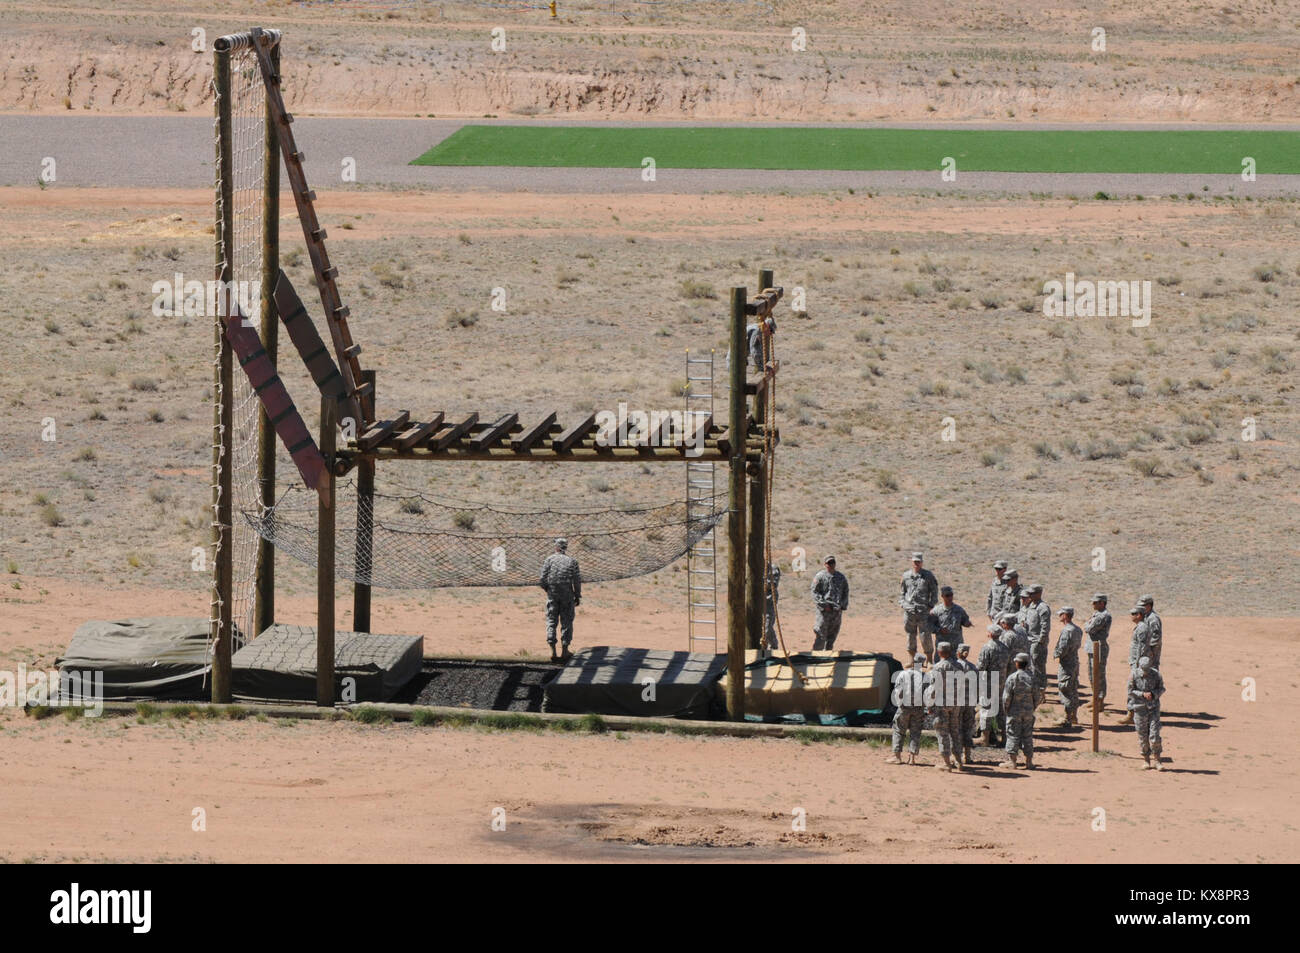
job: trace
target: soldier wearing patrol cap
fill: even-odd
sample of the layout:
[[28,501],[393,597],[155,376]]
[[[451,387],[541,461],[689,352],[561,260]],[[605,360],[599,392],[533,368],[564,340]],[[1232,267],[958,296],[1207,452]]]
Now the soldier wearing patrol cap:
[[931,636],[930,610],[939,602],[939,586],[935,575],[923,567],[923,552],[914,552],[911,557],[912,567],[902,575],[900,605],[904,612],[904,624],[909,656],[917,652],[917,639],[919,634],[922,647],[928,658],[934,659]]
[[1145,609],[1144,620],[1149,632],[1149,648],[1148,655],[1153,667],[1159,668],[1163,645],[1163,634],[1161,617],[1154,611],[1154,597],[1148,593],[1139,597],[1138,602]]
[[1033,769],[1033,734],[1036,690],[1029,669],[1032,660],[1027,653],[1021,652],[1015,656],[1016,669],[1007,679],[1003,687],[1002,703],[1006,718],[1006,761],[1001,766],[1011,768],[1019,767],[1017,756],[1023,750],[1025,757],[1025,767]]
[[1073,623],[1074,607],[1064,606],[1057,611],[1062,624],[1054,654],[1059,664],[1057,684],[1059,697],[1065,713],[1061,727],[1078,724],[1076,713],[1079,703],[1079,651],[1082,640],[1082,629]]
[[944,767],[950,770],[962,771],[961,754],[961,712],[958,683],[962,677],[963,670],[952,657],[952,646],[948,641],[941,641],[936,648],[940,658],[932,667],[930,673],[933,682],[934,698],[928,712],[934,719],[934,726]]
[[832,650],[841,626],[843,612],[847,610],[849,599],[849,587],[846,577],[836,569],[836,559],[832,554],[824,558],[824,569],[815,576],[811,590],[817,612],[817,618],[814,628],[814,651]]
[[[1129,661],[1130,675],[1136,670],[1140,659],[1148,656],[1149,640],[1149,632],[1144,621],[1145,609],[1142,605],[1136,605],[1129,611],[1130,619],[1134,626],[1130,644]],[[1126,725],[1134,723],[1132,699],[1130,694],[1126,702],[1128,710],[1125,716],[1120,720],[1119,724]]]
[[956,665],[960,668],[965,680],[966,694],[960,709],[960,724],[961,754],[963,763],[968,765],[973,763],[973,749],[977,718],[977,709],[979,698],[977,665],[969,660],[970,647],[966,642],[958,643]]
[[[1022,653],[1027,655],[1030,648],[1028,634],[1019,623],[1017,615],[1010,611],[1006,611],[998,619],[1002,631],[999,637],[999,641],[1007,650],[1007,670],[1004,676],[1009,677],[1015,670],[1015,656]],[[1031,660],[1030,672],[1031,676],[1033,672]]]
[[1008,567],[1003,575],[1004,588],[1000,610],[992,621],[997,622],[1001,614],[1009,611],[1014,614],[1018,612],[1021,604],[1021,588],[1017,569]]
[[930,611],[930,628],[937,638],[948,642],[955,647],[962,639],[962,629],[973,625],[965,609],[953,601],[953,590],[951,586],[941,586],[940,591],[941,603]]
[[1160,699],[1165,690],[1163,678],[1148,656],[1142,656],[1131,671],[1127,688],[1128,704],[1139,735],[1141,753],[1147,769],[1163,770],[1161,759],[1162,748],[1160,732]]
[[1002,601],[1005,595],[1006,585],[1004,578],[1008,564],[1005,560],[999,559],[993,563],[995,578],[991,584],[986,600],[986,614],[991,623],[1002,612]]
[[924,654],[917,653],[914,657],[914,665],[909,669],[900,670],[894,677],[894,698],[896,706],[892,724],[892,756],[886,759],[889,763],[902,764],[901,756],[904,734],[908,735],[909,764],[915,764],[926,714],[924,699],[926,687],[930,680],[921,670],[927,659]]
[[[1085,623],[1084,630],[1087,635],[1086,651],[1088,656],[1088,671],[1093,699],[1093,705],[1104,711],[1104,702],[1107,692],[1106,669],[1109,652],[1109,636],[1112,618],[1107,608],[1108,599],[1106,594],[1098,592],[1093,595],[1092,600],[1093,613]],[[1094,669],[1094,650],[1100,653],[1099,671],[1096,684],[1092,684]]]
[[1000,705],[992,703],[1000,700],[1001,688],[1009,667],[1011,652],[997,639],[1002,630],[999,625],[991,624],[986,628],[988,639],[978,655],[977,666],[987,694],[979,713],[979,729],[984,736],[985,746],[1000,745],[1004,743],[1005,717]]
[[[542,566],[539,585],[548,593],[546,612],[547,624],[547,641],[551,651],[551,661],[567,660],[571,657],[570,644],[572,639],[575,609],[581,602],[581,579],[578,561],[567,554],[567,539],[561,537],[554,540],[555,552],[546,558]],[[557,622],[561,630],[562,655],[556,655],[556,636]]]
[[1045,698],[1047,682],[1047,664],[1052,615],[1050,607],[1042,600],[1043,588],[1041,584],[1033,584],[1028,587],[1024,594],[1025,601],[1021,616],[1023,625],[1028,633],[1033,661],[1035,682],[1038,690],[1038,701],[1040,705]]

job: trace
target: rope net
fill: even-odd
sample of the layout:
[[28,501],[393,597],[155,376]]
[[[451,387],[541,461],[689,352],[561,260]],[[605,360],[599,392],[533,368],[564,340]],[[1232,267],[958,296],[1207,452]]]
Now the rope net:
[[[604,508],[522,508],[436,498],[406,487],[398,494],[376,492],[369,500],[359,494],[354,481],[338,485],[336,576],[376,588],[422,589],[446,587],[537,586],[543,561],[553,552],[556,537],[568,539],[568,554],[578,560],[584,582],[608,581],[649,574],[679,559],[726,514],[726,496],[714,497],[704,513],[698,507],[688,514],[686,500],[651,506]],[[292,486],[273,508],[240,508],[240,516],[248,528],[297,561],[315,567],[317,550],[317,495]]]

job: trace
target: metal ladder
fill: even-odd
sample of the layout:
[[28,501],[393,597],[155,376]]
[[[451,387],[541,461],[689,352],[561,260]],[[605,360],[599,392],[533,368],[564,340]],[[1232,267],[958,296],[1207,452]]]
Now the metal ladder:
[[[707,534],[688,549],[687,556],[688,633],[688,651],[717,653],[718,635],[716,552],[716,534],[711,527]],[[692,357],[689,348],[686,353],[686,404],[688,431],[703,414],[712,417],[714,410],[714,351],[710,350],[707,357]],[[714,462],[693,461],[687,458],[687,520],[706,519],[711,516],[716,498],[716,476]]]

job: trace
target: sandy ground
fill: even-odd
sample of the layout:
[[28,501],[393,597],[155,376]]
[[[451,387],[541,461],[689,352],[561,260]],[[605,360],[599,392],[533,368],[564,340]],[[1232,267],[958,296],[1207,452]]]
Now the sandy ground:
[[[0,766],[10,780],[0,790],[0,856],[7,860],[413,862],[438,860],[527,862],[704,860],[1105,862],[1278,862],[1295,860],[1297,826],[1289,809],[1300,774],[1293,734],[1300,620],[1258,618],[1166,618],[1165,772],[1141,771],[1135,734],[1117,726],[1113,708],[1104,716],[1100,755],[1091,755],[1085,731],[1041,730],[1035,772],[995,770],[993,752],[977,749],[978,767],[959,776],[935,768],[936,753],[925,748],[919,767],[886,765],[881,749],[861,744],[803,744],[794,740],[703,739],[640,734],[583,736],[280,721],[139,723],[127,718],[34,721],[10,710],[0,716]],[[99,590],[39,579],[42,595],[3,601],[0,659],[45,660],[80,617],[203,611],[199,595],[151,590]],[[376,607],[376,629],[425,633],[426,652],[457,652],[470,643],[499,652],[543,649],[535,605],[508,610],[493,622],[490,645],[473,607],[439,596],[436,611],[389,599]],[[608,610],[597,601],[579,610],[578,643],[680,647],[681,615],[644,605],[631,612]],[[900,651],[902,639],[895,619],[849,615],[840,641],[846,648]],[[287,616],[308,616],[308,601],[297,598],[283,607]],[[1242,700],[1244,678],[1257,679],[1257,701]],[[1060,719],[1054,691],[1039,724]],[[191,830],[195,807],[206,812],[206,832]],[[506,831],[491,830],[495,808],[505,809]],[[1122,652],[1128,626],[1116,624],[1116,653]],[[806,831],[794,831],[795,810],[805,811]],[[1105,831],[1093,830],[1097,809],[1105,811]],[[1112,685],[1121,674],[1122,658],[1111,663]]]

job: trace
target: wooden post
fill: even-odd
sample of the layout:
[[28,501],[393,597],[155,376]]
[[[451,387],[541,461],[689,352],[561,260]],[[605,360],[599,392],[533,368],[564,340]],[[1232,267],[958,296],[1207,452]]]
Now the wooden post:
[[[358,576],[363,569],[369,574],[373,564],[373,500],[376,463],[374,457],[362,457],[357,464],[357,506],[354,563],[355,571]],[[353,630],[359,632],[371,632],[371,585],[354,582]],[[362,370],[363,382],[370,384],[372,398],[376,393],[376,372],[372,370]]]
[[[748,490],[749,495],[747,628],[748,632],[748,647],[757,650],[762,644],[765,615],[766,587],[768,573],[765,555],[766,527],[766,467],[761,462],[750,474]],[[754,398],[753,413],[756,422],[766,421],[766,392],[761,392]],[[759,272],[759,291],[773,286],[773,271],[764,269]]]
[[774,271],[770,269],[761,269],[759,275],[759,292],[775,286],[774,277]]
[[[279,270],[278,240],[280,155],[277,125],[268,100],[265,119],[263,214],[261,242],[263,246],[261,281],[261,337],[263,346],[273,366],[278,363],[278,315],[274,305],[273,293]],[[275,546],[264,537],[259,536],[255,576],[254,638],[275,623]],[[258,438],[258,479],[264,513],[275,504],[277,438],[264,407],[260,407]],[[270,51],[275,70],[279,71],[280,51],[277,43]]]
[[1100,707],[1098,703],[1098,688],[1101,670],[1101,643],[1093,641],[1092,685],[1092,753],[1099,753],[1099,723]]
[[320,450],[326,461],[328,490],[318,505],[317,605],[317,707],[333,707],[335,700],[334,672],[335,652],[335,587],[336,523],[334,462],[336,449],[337,405],[335,398],[321,395]]
[[[232,350],[224,332],[224,315],[218,314],[214,320],[214,345],[217,357],[214,372],[213,516],[212,537],[214,545],[213,600],[216,604],[212,622],[212,662],[211,701],[215,703],[231,702],[231,661],[233,618],[233,540],[232,536],[233,452],[233,369]],[[227,241],[233,238],[233,175],[231,133],[231,90],[229,52],[217,51],[214,56],[214,90],[218,134],[215,160],[220,207],[216,230],[216,279],[223,282],[231,281],[231,264],[228,260]]]
[[729,440],[728,579],[728,677],[726,693],[729,718],[739,721],[744,719],[745,650],[746,646],[746,519],[745,426],[747,403],[745,392],[747,352],[745,345],[745,333],[747,288],[732,288],[731,303],[729,418]]

